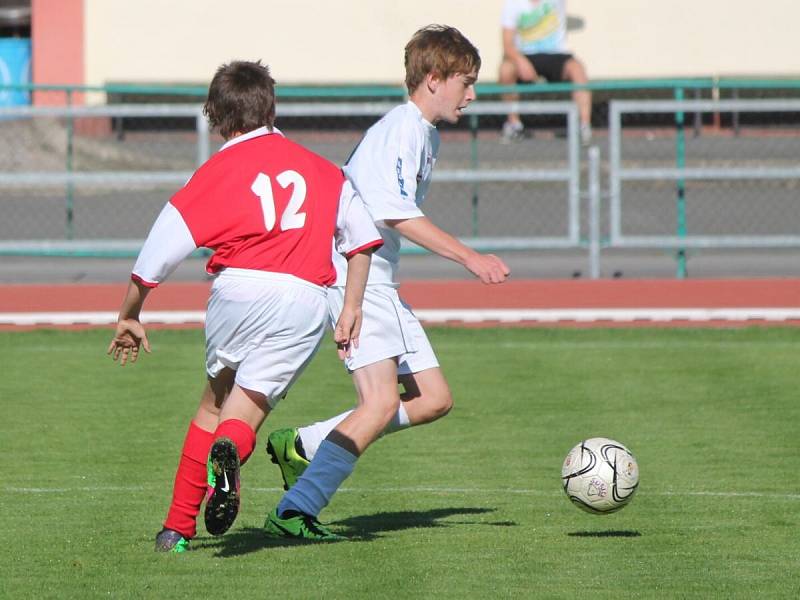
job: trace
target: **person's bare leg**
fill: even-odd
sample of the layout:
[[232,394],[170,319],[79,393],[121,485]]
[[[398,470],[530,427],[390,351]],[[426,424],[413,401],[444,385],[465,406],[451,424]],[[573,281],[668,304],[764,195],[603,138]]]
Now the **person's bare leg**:
[[397,386],[397,368],[395,359],[387,359],[363,367],[353,372],[352,377],[358,396],[358,405],[334,430],[338,435],[351,441],[353,453],[358,457],[382,433],[397,411],[401,399]]
[[[501,63],[498,75],[498,83],[501,85],[514,85],[517,80],[517,69],[512,60],[504,59]],[[514,102],[519,100],[519,94],[513,93],[500,95],[502,100],[508,102]],[[520,117],[518,113],[509,113],[507,116],[507,122],[520,125],[521,121]]]
[[218,415],[219,424],[230,419],[237,419],[246,423],[256,432],[271,411],[265,395],[255,391],[241,388],[238,384],[234,384]]
[[[399,375],[397,379],[402,388],[399,396],[401,401],[397,410],[381,434],[388,434],[414,426],[432,422],[446,415],[452,407],[453,402],[449,387],[440,368],[436,367],[416,373]],[[325,420],[317,422],[298,429],[299,444],[295,441],[294,451],[299,453],[300,458],[307,461],[312,460],[321,442],[354,411],[350,410]],[[279,463],[279,453],[273,449],[272,453],[275,457],[273,462]],[[390,394],[388,388],[384,393]],[[295,464],[294,469],[299,469]]]
[[224,402],[231,390],[234,382],[235,371],[225,367],[215,378],[209,378],[206,386],[201,396],[200,403],[193,419],[195,424],[202,429],[206,431],[213,432],[217,426],[221,409]]
[[[573,99],[578,107],[580,122],[582,126],[591,126],[591,92],[588,90],[575,90],[572,95]],[[572,58],[565,63],[563,71],[563,79],[579,85],[584,85],[588,83],[588,77],[585,68],[581,62],[574,58]]]
[[214,439],[214,432],[217,426],[220,410],[233,384],[235,372],[229,369],[224,369],[214,378],[209,378],[203,391],[198,409],[187,431],[174,481],[172,498],[162,530],[156,538],[156,551],[174,551],[177,544],[184,543],[173,533],[177,532],[187,541],[196,535],[196,520],[207,491],[207,458]]
[[[353,470],[357,459],[383,431],[398,409],[400,400],[397,384],[397,367],[395,359],[387,359],[355,370],[352,375],[358,395],[358,405],[323,441],[308,467],[281,500],[274,513],[268,517],[265,526],[267,532],[288,531],[289,524],[286,519],[302,519],[304,514],[315,519]],[[317,531],[317,535],[325,537],[330,533],[319,529],[318,523],[312,521],[308,527]]]
[[208,460],[208,493],[205,506],[205,520],[206,530],[213,535],[221,535],[231,527],[238,514],[240,502],[240,468],[248,459],[252,453],[256,442],[256,432],[270,410],[266,396],[262,393],[242,388],[235,383],[223,404],[219,416],[219,423],[214,432],[214,441],[210,448]]
[[449,387],[441,369],[437,367],[411,374],[400,375],[398,379],[404,389],[401,398],[405,410],[408,416],[410,426],[416,426],[432,422],[448,414],[453,405],[452,397]]

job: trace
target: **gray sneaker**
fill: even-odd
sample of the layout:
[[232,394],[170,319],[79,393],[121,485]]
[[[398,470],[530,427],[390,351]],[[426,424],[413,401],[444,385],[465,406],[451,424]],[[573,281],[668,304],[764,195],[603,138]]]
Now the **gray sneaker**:
[[521,141],[529,137],[529,133],[525,129],[521,122],[514,122],[506,121],[502,127],[501,136],[501,143],[511,143]]
[[580,125],[580,141],[582,146],[587,146],[591,144],[592,138],[592,130],[591,125],[587,124]]

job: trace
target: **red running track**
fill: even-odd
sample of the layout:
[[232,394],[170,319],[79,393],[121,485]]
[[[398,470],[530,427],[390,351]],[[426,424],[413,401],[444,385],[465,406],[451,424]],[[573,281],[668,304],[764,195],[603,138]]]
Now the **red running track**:
[[[779,318],[776,322],[800,324],[800,298],[800,279],[781,279],[649,280],[511,280],[501,285],[489,286],[476,281],[446,280],[423,280],[407,281],[401,284],[400,294],[418,312],[500,309],[507,312],[514,309],[544,310],[577,309],[577,312],[605,309],[787,309],[789,317]],[[117,311],[128,283],[116,284],[36,285],[0,285],[0,314],[28,313]],[[145,311],[204,311],[210,283],[167,282],[149,295]],[[568,317],[545,323],[549,325],[576,323]],[[585,318],[593,324],[608,324],[599,312],[600,318]],[[672,319],[668,325],[688,325],[689,319]],[[440,321],[469,321],[458,316],[449,319],[444,312]],[[627,324],[648,324],[648,317],[640,317]],[[508,324],[543,324],[527,322],[524,316]],[[0,329],[19,328],[7,322],[0,321]],[[497,324],[497,320],[483,319],[483,324]],[[729,324],[737,318],[725,317]],[[702,324],[715,324],[706,319]]]

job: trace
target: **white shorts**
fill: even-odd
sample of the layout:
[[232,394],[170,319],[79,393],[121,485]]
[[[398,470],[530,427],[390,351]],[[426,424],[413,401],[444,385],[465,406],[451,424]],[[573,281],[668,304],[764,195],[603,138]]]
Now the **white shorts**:
[[[398,374],[415,373],[439,366],[435,353],[421,324],[408,305],[401,300],[396,289],[389,285],[368,285],[365,292],[363,307],[363,319],[358,348],[353,348],[350,357],[345,360],[345,365],[349,371],[389,358],[398,357]],[[333,328],[343,307],[344,287],[330,287],[328,292],[329,317]]]
[[327,308],[325,289],[290,275],[230,268],[223,271],[213,283],[209,300],[205,325],[206,339],[206,369],[209,376],[216,377],[223,368],[228,367],[236,371],[235,381],[240,387],[265,394],[270,407],[274,407],[285,394],[313,357],[325,332]]

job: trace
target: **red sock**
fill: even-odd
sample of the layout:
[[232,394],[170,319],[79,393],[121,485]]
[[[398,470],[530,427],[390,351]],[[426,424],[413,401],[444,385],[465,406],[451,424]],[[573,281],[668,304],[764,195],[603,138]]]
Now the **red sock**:
[[229,419],[219,424],[213,435],[215,440],[221,437],[226,437],[232,440],[236,447],[238,452],[241,466],[243,466],[254,450],[256,442],[256,435],[254,431],[246,422],[236,419]]
[[193,538],[196,533],[196,519],[205,496],[207,485],[207,458],[214,439],[214,433],[202,429],[191,421],[184,443],[181,457],[175,479],[172,500],[167,517],[163,524],[165,528],[171,529],[179,532],[187,539]]

